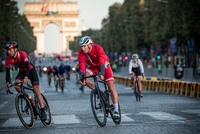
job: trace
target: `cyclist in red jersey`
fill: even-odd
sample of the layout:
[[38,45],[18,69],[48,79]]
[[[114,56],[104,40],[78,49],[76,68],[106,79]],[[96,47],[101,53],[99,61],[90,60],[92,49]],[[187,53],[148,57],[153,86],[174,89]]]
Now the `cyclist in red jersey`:
[[[79,45],[83,48],[79,51],[79,55],[78,59],[80,68],[80,76],[82,76],[87,77],[96,73],[93,72],[100,72],[101,76],[100,79],[103,80],[105,79],[107,83],[108,87],[111,92],[112,100],[115,108],[114,112],[114,116],[115,118],[119,118],[118,103],[118,95],[115,88],[114,83],[113,73],[110,66],[108,57],[105,54],[103,48],[99,45],[93,44],[93,43],[92,39],[88,36],[83,36],[85,37],[82,37],[79,43]],[[83,84],[80,80],[80,84],[82,85],[86,85],[93,90],[95,87],[93,83],[90,79],[87,78],[87,79],[83,81]],[[86,62],[88,66],[86,69]]]
[[[18,45],[17,43],[12,41],[12,42],[7,43],[5,47],[3,48],[8,51],[9,57],[8,55],[5,61],[6,63],[6,83],[7,85],[5,87],[6,93],[8,90],[10,85],[9,81],[10,77],[10,64],[12,64],[19,68],[20,70],[17,76],[16,77],[15,82],[18,83],[23,81],[24,84],[28,84],[30,78],[31,84],[32,82],[34,92],[38,99],[41,109],[41,120],[46,120],[47,116],[45,112],[43,98],[41,95],[39,88],[39,81],[36,70],[33,64],[29,62],[29,59],[26,52],[22,51],[17,51],[18,47]],[[19,86],[15,86],[15,89],[18,91],[16,92],[21,92],[21,90]]]

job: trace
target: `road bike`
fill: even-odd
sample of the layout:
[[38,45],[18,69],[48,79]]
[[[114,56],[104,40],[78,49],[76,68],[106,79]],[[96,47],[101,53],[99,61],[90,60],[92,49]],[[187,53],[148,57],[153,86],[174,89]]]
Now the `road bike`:
[[[96,73],[95,75],[91,75],[88,77],[83,78],[84,77],[82,75],[82,79],[83,77],[82,81],[86,78],[94,78],[95,89],[91,91],[90,98],[91,106],[93,113],[94,116],[98,124],[102,127],[104,127],[105,126],[107,121],[108,113],[110,113],[112,119],[115,124],[120,124],[121,120],[121,115],[120,106],[118,102],[118,108],[120,117],[119,118],[115,118],[114,115],[114,106],[111,100],[111,94],[108,88],[105,80],[97,80],[97,76],[101,77],[100,76],[100,74],[96,72],[95,72]],[[99,82],[104,84],[105,89],[104,91],[100,89],[98,84]]]
[[[16,95],[15,102],[16,110],[19,118],[21,122],[27,129],[31,129],[34,125],[35,119],[40,118],[41,116],[41,109],[37,98],[35,94],[34,94],[33,101],[29,99],[27,93],[26,94],[25,89],[32,91],[34,93],[33,88],[30,85],[24,86],[22,82],[17,83],[11,84],[9,88],[13,86],[20,86],[21,88],[21,93],[19,93]],[[41,93],[41,94],[43,98],[45,111],[47,115],[47,119],[45,120],[41,120],[44,125],[46,126],[50,126],[52,121],[52,117],[50,107],[47,100],[45,96]],[[9,89],[7,93],[14,94]]]

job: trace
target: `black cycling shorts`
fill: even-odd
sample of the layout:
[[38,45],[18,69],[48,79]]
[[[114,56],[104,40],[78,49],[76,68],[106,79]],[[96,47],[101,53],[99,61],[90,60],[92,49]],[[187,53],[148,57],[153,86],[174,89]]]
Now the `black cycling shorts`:
[[[29,78],[31,82],[33,87],[35,86],[39,86],[39,79],[37,73],[35,69],[35,67],[34,67],[30,70],[29,74],[28,78]],[[23,80],[25,76],[25,72],[24,72],[20,70],[18,74],[19,75],[17,75],[15,80],[17,80],[17,79],[22,81]]]
[[141,72],[139,68],[132,68],[132,72],[134,72],[136,76],[141,76]]

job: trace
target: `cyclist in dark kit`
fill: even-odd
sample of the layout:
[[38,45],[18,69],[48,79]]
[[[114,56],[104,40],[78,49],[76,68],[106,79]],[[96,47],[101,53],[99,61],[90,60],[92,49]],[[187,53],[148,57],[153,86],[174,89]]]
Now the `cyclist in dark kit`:
[[[36,70],[33,64],[30,62],[26,52],[22,51],[17,51],[18,49],[18,45],[16,42],[12,41],[8,43],[7,43],[4,49],[7,50],[8,55],[5,61],[6,63],[6,84],[5,88],[6,92],[7,92],[10,86],[10,81],[9,83],[10,77],[10,64],[14,65],[20,69],[19,73],[18,74],[15,79],[15,83],[19,83],[22,82],[25,84],[29,84],[29,78],[32,84],[35,95],[36,95],[40,105],[41,109],[41,120],[46,120],[47,118],[47,116],[45,112],[43,97],[42,96],[39,89],[39,81]],[[17,91],[17,92],[21,93],[21,89],[20,86],[15,86],[15,88]]]

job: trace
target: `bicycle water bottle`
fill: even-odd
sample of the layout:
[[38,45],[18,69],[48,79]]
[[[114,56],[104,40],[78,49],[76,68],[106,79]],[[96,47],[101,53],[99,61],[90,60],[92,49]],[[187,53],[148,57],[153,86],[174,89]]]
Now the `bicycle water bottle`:
[[27,97],[31,100],[31,101],[34,105],[35,103],[32,97],[30,96]]

